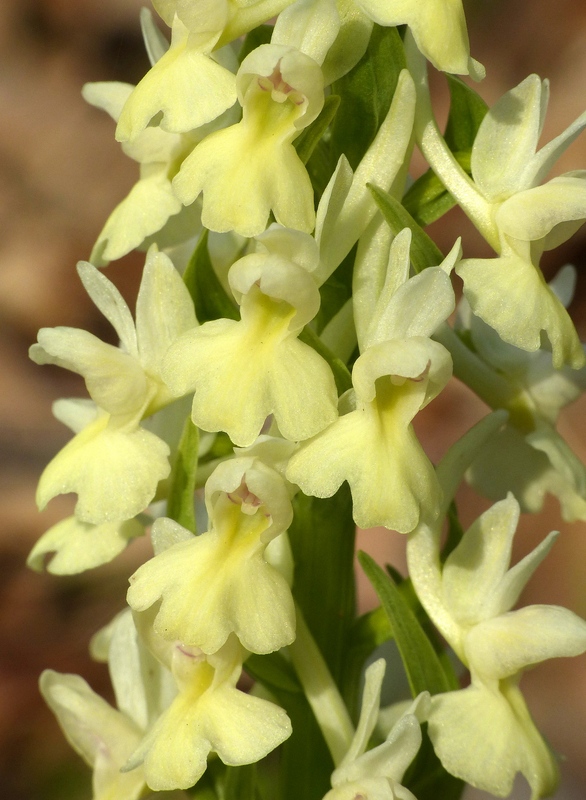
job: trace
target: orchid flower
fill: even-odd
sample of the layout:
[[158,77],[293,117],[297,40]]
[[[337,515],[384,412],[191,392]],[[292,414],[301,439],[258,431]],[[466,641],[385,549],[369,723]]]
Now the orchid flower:
[[411,535],[408,545],[409,570],[419,598],[442,634],[470,671],[471,681],[469,688],[432,696],[428,730],[436,752],[448,772],[476,786],[504,798],[510,793],[516,773],[520,771],[531,785],[533,800],[553,792],[557,781],[557,766],[552,754],[535,727],[518,686],[523,670],[549,658],[577,655],[586,651],[586,623],[570,611],[557,606],[539,605],[511,611],[526,583],[552,546],[556,534],[552,533],[533,551],[513,567],[509,569],[512,543],[519,516],[519,505],[511,494],[483,514],[469,529],[447,559],[442,569],[439,564],[439,531],[432,533],[425,522]]
[[170,520],[158,520],[152,530],[156,556],[140,567],[130,580],[127,602],[138,613],[155,607],[154,630],[165,639],[175,639],[210,654],[219,651],[233,632],[247,650],[259,653],[271,652],[292,642],[295,634],[295,614],[290,588],[281,571],[266,561],[265,551],[271,540],[286,531],[292,519],[292,510],[288,490],[283,479],[272,469],[254,457],[239,457],[220,464],[206,482],[206,505],[210,521],[209,531],[196,537]]
[[407,47],[410,65],[418,86],[419,102],[415,128],[422,150],[434,170],[496,252],[496,258],[468,258],[461,261],[455,272],[464,280],[464,293],[474,313],[497,331],[503,340],[522,349],[533,352],[541,348],[542,332],[546,333],[553,352],[553,367],[560,368],[564,362],[577,369],[584,365],[585,356],[573,324],[561,302],[547,285],[539,268],[539,260],[543,251],[567,241],[586,219],[586,185],[583,172],[573,172],[552,179],[544,185],[539,185],[557,159],[586,126],[585,112],[560,135],[538,150],[548,99],[548,83],[532,75],[504,95],[484,117],[474,142],[471,155],[471,179],[460,167],[441,136],[432,115],[425,70],[411,47]]
[[94,404],[89,407],[86,402],[60,402],[55,411],[77,434],[50,463],[41,476],[37,493],[37,502],[42,509],[57,493],[77,492],[76,516],[82,522],[98,524],[131,519],[152,501],[158,482],[169,475],[169,447],[164,441],[140,426],[140,421],[171,402],[173,398],[160,377],[161,361],[170,344],[182,333],[196,323],[192,302],[183,281],[166,255],[158,253],[155,246],[148,253],[137,302],[136,325],[123,298],[111,283],[89,263],[81,262],[78,266],[79,275],[90,297],[111,323],[121,340],[121,348],[104,343],[89,332],[71,328],[40,329],[37,343],[30,348],[30,357],[38,364],[57,364],[82,375]]
[[234,104],[237,98],[235,76],[230,70],[210,56],[222,33],[226,19],[222,3],[212,0],[199,0],[197,17],[198,27],[191,31],[176,14],[173,20],[170,45],[133,90],[123,105],[118,121],[116,137],[119,142],[134,141],[155,117],[160,117],[160,128],[171,133],[186,133],[214,120]]
[[332,789],[325,795],[324,800],[355,800],[362,797],[371,800],[415,800],[414,795],[401,784],[405,771],[417,753],[422,741],[420,723],[425,721],[429,705],[429,694],[424,693],[416,698],[396,722],[383,743],[367,751],[369,740],[375,728],[379,709],[381,688],[385,670],[385,661],[380,659],[368,667],[365,673],[365,682],[359,722],[349,750],[331,776]]
[[[127,196],[111,213],[93,248],[90,259],[93,264],[101,267],[142,245],[154,234],[161,231],[158,242],[168,236],[174,244],[195,236],[201,229],[198,206],[185,209],[172,191],[171,181],[184,157],[192,150],[198,139],[190,134],[169,133],[159,127],[148,127],[137,136],[134,141],[123,143],[123,151],[140,164],[140,177]],[[116,122],[119,118],[122,108],[134,88],[128,84],[109,82],[86,84],[83,89],[83,95],[87,102],[108,112]]]
[[225,765],[235,766],[253,763],[261,759],[291,735],[291,724],[285,711],[272,703],[238,690],[236,684],[241,674],[244,652],[233,635],[217,653],[207,656],[196,647],[157,640],[156,634],[147,634],[149,644],[168,667],[176,683],[177,695],[170,705],[149,729],[146,735],[125,766],[126,770],[141,769],[150,788],[156,791],[190,788],[200,779],[207,767],[207,757],[212,752],[216,753]]
[[[389,257],[389,265],[383,289],[374,305],[358,309],[357,330],[367,329],[359,343],[363,352],[354,364],[352,374],[355,407],[309,441],[302,444],[289,463],[287,478],[298,485],[304,493],[320,497],[332,497],[344,480],[349,482],[352,493],[355,522],[361,527],[367,528],[381,525],[405,533],[411,531],[418,522],[422,508],[437,508],[440,493],[433,467],[418,442],[411,424],[415,414],[437,396],[451,376],[451,360],[445,348],[429,338],[436,328],[450,313],[455,302],[448,275],[441,268],[429,269],[420,275],[408,279],[410,234],[406,231],[394,240]],[[370,324],[361,321],[363,312]]]
[[[508,490],[512,490],[525,511],[537,512],[542,508],[545,494],[549,492],[558,497],[564,520],[586,519],[586,468],[555,428],[561,409],[576,400],[586,386],[586,367],[574,370],[567,366],[554,370],[551,352],[541,350],[529,353],[502,341],[497,333],[471,312],[466,301],[460,304],[457,322],[460,334],[469,336],[475,355],[487,368],[496,372],[500,381],[507,381],[513,401],[509,404],[509,422],[482,447],[467,473],[467,478],[475,487],[494,500],[504,498]],[[561,271],[551,284],[554,291],[562,293],[562,300],[570,300],[575,280],[573,270],[568,267]]]
[[94,637],[94,647],[100,660],[107,660],[118,708],[114,708],[94,692],[82,678],[76,675],[63,675],[47,669],[41,676],[40,687],[45,700],[55,715],[71,745],[93,769],[93,800],[110,800],[123,797],[127,800],[137,800],[144,795],[146,780],[144,770],[140,767],[131,771],[122,770],[142,739],[145,731],[171,702],[176,691],[169,672],[157,662],[138,639],[131,615],[128,611],[118,616],[108,628]]
[[195,390],[192,418],[196,425],[210,431],[224,430],[238,446],[250,446],[261,431],[267,417],[272,413],[282,435],[292,441],[308,438],[324,428],[336,418],[336,389],[330,367],[312,348],[298,340],[297,335],[319,310],[320,295],[312,273],[318,262],[317,245],[310,235],[273,226],[257,238],[259,251],[242,258],[231,267],[228,277],[233,294],[240,303],[241,320],[217,319],[185,333],[168,351],[163,373],[170,388],[177,396]]
[[318,63],[309,56],[292,47],[267,43],[251,52],[242,62],[236,78],[239,101],[244,111],[241,122],[207,136],[185,160],[173,182],[174,191],[184,204],[189,205],[203,192],[202,223],[209,229],[221,232],[232,230],[250,238],[265,230],[270,211],[274,213],[276,221],[281,225],[310,233],[315,225],[313,191],[308,174],[291,142],[320,114],[324,100],[323,77]]

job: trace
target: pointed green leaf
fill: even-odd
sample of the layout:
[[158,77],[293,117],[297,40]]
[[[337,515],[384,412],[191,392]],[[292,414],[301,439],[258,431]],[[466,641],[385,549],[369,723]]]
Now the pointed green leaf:
[[167,516],[192,532],[196,533],[196,525],[194,505],[194,495],[198,463],[199,431],[189,417],[186,420],[170,477],[170,487],[167,502]]
[[263,655],[253,654],[249,655],[244,665],[245,671],[256,681],[260,682],[273,693],[284,691],[295,694],[303,692],[295,671],[291,663],[278,652]]
[[334,355],[324,343],[320,339],[318,335],[307,325],[298,336],[299,340],[313,348],[329,365],[332,371],[339,396],[352,387],[352,380],[351,375],[348,369],[341,359]]
[[348,159],[352,168],[356,168],[375,136],[388,111],[396,87],[399,74],[406,64],[402,40],[396,28],[375,25],[365,54],[352,70],[332,85],[332,92],[340,97],[341,103],[332,128],[331,142],[333,163],[336,164],[340,155],[344,153]]
[[450,504],[447,517],[448,525],[447,537],[441,553],[441,561],[443,564],[450,554],[458,545],[464,534],[464,531],[460,521],[455,501],[453,500]]
[[289,533],[295,566],[293,592],[313,636],[338,686],[342,687],[350,630],[354,619],[355,607],[354,551],[355,525],[352,515],[352,503],[349,488],[345,483],[333,497],[325,499],[306,496],[300,493],[293,500],[295,514]]
[[273,25],[263,24],[248,32],[244,38],[244,40],[238,55],[239,64],[240,62],[241,64],[245,57],[258,47],[262,45],[270,42],[273,31]]
[[227,295],[218,278],[213,268],[208,249],[208,231],[205,229],[187,265],[183,278],[194,302],[197,320],[201,324],[207,321],[220,318],[239,319],[238,308],[232,299]]
[[444,136],[447,145],[454,153],[459,152],[470,151],[481,123],[488,110],[488,106],[476,91],[465,83],[461,78],[455,75],[446,74],[451,98],[449,114]]
[[421,746],[416,757],[407,771],[403,779],[403,785],[411,791],[418,800],[459,800],[465,787],[465,782],[453,776],[445,770],[435,753],[427,732],[427,724],[423,723],[422,728],[423,737]]
[[399,201],[391,195],[370,183],[369,188],[375,200],[386,221],[395,235],[405,228],[409,228],[412,233],[412,239],[410,256],[414,269],[418,273],[431,266],[438,266],[443,260],[444,256],[434,242],[423,230]]
[[368,554],[361,552],[358,556],[359,562],[376,592],[389,619],[403,662],[413,697],[426,690],[433,694],[450,691],[452,687],[434,648],[419,622],[398,588],[384,571]]
[[260,800],[260,795],[258,789],[258,784],[257,765],[255,763],[247,765],[234,767],[227,767],[225,779],[223,800]]

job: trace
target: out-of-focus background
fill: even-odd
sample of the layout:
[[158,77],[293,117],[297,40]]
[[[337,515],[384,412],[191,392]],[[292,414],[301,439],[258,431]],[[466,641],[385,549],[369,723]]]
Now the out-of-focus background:
[[[84,82],[102,80],[137,82],[148,67],[139,32],[138,12],[143,0],[2,0],[0,7],[0,419],[0,787],[6,800],[38,800],[90,798],[89,772],[68,747],[37,693],[37,677],[44,667],[82,674],[96,690],[110,696],[106,671],[88,658],[89,637],[123,606],[128,576],[144,556],[144,545],[136,543],[114,563],[78,577],[58,578],[28,571],[23,561],[39,535],[72,510],[71,498],[58,498],[40,515],[34,503],[35,486],[42,469],[70,435],[51,415],[51,402],[61,396],[85,396],[82,380],[61,369],[35,366],[26,355],[39,327],[61,325],[85,327],[112,342],[112,333],[82,291],[75,270],[76,261],[86,258],[107,216],[136,179],[137,166],[122,155],[114,137],[111,119],[85,104],[79,93]],[[582,0],[469,0],[467,7],[473,55],[487,66],[489,75],[479,90],[490,104],[532,71],[551,79],[552,95],[543,141],[555,136],[586,108],[586,6]],[[562,797],[586,797],[586,657],[549,662],[525,676],[523,683],[533,714],[556,752],[564,756]],[[526,591],[524,602],[563,603],[586,618],[586,524],[563,525],[559,542]],[[481,403],[455,384],[428,408],[417,427],[429,455],[436,460],[455,437],[485,413]],[[571,242],[548,257],[544,265],[551,275],[564,263],[573,262],[579,271],[578,294],[571,308],[582,336],[586,339],[586,234],[578,233]],[[433,228],[434,237],[445,252],[463,229],[467,254],[489,254],[477,235],[455,210]],[[540,516],[523,520],[517,556],[531,548],[551,529],[560,527],[557,504],[551,499]],[[372,530],[361,534],[360,545],[404,570],[403,539]],[[108,274],[131,303],[136,292],[143,258],[134,254],[108,268]],[[578,402],[563,415],[561,428],[581,457],[586,458],[585,402]],[[566,152],[556,172],[586,167],[586,134]],[[488,504],[464,489],[460,499],[463,518],[469,523]],[[445,91],[440,78],[435,81],[441,113],[445,114]],[[368,587],[361,587],[361,603],[373,602]]]

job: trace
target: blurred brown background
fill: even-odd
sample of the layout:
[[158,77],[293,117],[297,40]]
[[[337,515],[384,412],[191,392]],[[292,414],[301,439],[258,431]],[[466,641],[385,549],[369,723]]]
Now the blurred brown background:
[[[85,395],[82,381],[61,369],[35,366],[26,356],[40,326],[79,325],[111,340],[112,334],[80,288],[74,263],[87,257],[104,220],[135,180],[137,166],[120,154],[110,118],[83,103],[80,92],[83,82],[97,80],[138,81],[148,67],[139,33],[138,16],[141,0],[0,0],[0,362],[2,366],[0,418],[0,787],[6,800],[45,800],[91,797],[88,772],[72,754],[37,694],[37,677],[44,667],[82,674],[98,692],[109,693],[105,668],[88,660],[89,637],[123,605],[128,576],[141,558],[141,544],[135,544],[113,564],[73,579],[40,576],[25,569],[24,559],[38,537],[73,507],[67,497],[54,500],[44,514],[38,514],[34,501],[35,484],[43,467],[70,435],[50,414],[51,401],[61,396]],[[553,92],[543,140],[550,140],[586,108],[586,6],[582,0],[471,0],[467,4],[473,55],[488,67],[488,77],[479,89],[489,104],[532,71],[550,78]],[[546,664],[526,676],[523,683],[534,715],[556,751],[565,754],[563,796],[586,797],[586,657]],[[563,535],[529,587],[524,601],[564,604],[586,618],[586,524],[563,525]],[[428,408],[417,429],[432,459],[438,458],[454,438],[484,413],[481,404],[455,385]],[[546,268],[552,272],[570,260],[579,270],[578,294],[571,309],[582,336],[586,339],[586,236],[580,232],[569,244],[547,257]],[[435,238],[445,252],[463,228],[467,253],[489,253],[457,212],[433,226]],[[550,500],[540,518],[524,520],[518,544],[520,556],[552,529],[560,526],[556,503]],[[132,255],[107,270],[109,276],[131,302],[136,291],[143,258]],[[586,460],[585,401],[565,412],[561,427],[577,452]],[[402,539],[369,531],[361,536],[361,545],[403,568]],[[567,151],[556,172],[586,167],[586,134]],[[464,489],[461,499],[464,519],[469,523],[487,504]],[[445,107],[442,81],[436,81],[439,103]],[[371,601],[368,589],[362,588],[362,603]]]

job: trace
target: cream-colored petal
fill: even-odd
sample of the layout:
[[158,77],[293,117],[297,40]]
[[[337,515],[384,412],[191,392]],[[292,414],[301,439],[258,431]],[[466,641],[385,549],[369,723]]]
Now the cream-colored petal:
[[154,624],[155,631],[168,640],[176,639],[209,653],[218,652],[233,631],[247,650],[259,653],[271,652],[293,642],[295,629],[295,615],[290,589],[282,575],[263,559],[264,546],[259,537],[270,522],[260,511],[252,517],[242,513],[238,505],[232,505],[218,522],[219,528],[170,547],[140,567],[130,580],[127,602],[137,611],[143,611],[161,600]]
[[455,269],[464,282],[464,293],[474,313],[494,328],[504,340],[524,350],[535,351],[540,348],[542,331],[546,332],[552,347],[554,367],[559,368],[565,363],[576,368],[583,366],[585,360],[583,350],[574,326],[566,310],[548,286],[539,270],[531,263],[528,254],[524,257],[508,246],[500,257],[492,259],[464,259]]
[[305,494],[321,497],[332,496],[344,480],[348,481],[352,494],[354,519],[359,527],[368,528],[382,525],[403,533],[410,532],[418,523],[423,507],[431,514],[441,501],[441,493],[433,467],[424,453],[409,423],[421,402],[421,393],[418,386],[409,381],[401,387],[393,387],[388,378],[373,402],[366,404],[338,419],[334,424],[305,444],[291,458],[286,474],[288,479],[298,484]]
[[311,233],[315,223],[312,186],[306,170],[290,142],[281,140],[275,136],[270,137],[243,122],[212,134],[203,140],[185,160],[173,182],[174,191],[183,203],[190,204],[203,191],[202,223],[209,229],[221,232],[233,230],[247,237],[258,235],[265,229],[271,209],[280,225]]
[[524,170],[535,154],[542,127],[548,96],[547,84],[543,83],[534,73],[500,98],[484,117],[477,134],[472,151],[471,167],[473,179],[488,201],[502,200],[514,193],[527,187]]
[[139,352],[141,364],[151,374],[159,377],[163,358],[171,344],[182,334],[194,328],[197,323],[192,299],[186,286],[179,273],[167,255],[157,251],[156,246],[152,246],[148,251],[136,304],[136,326]]
[[208,41],[190,41],[189,32],[176,19],[173,40],[169,49],[139,83],[123,107],[116,131],[116,138],[122,142],[135,139],[147,126],[155,115],[162,114],[160,125],[164,130],[174,133],[187,132],[213,120],[237,100],[235,75],[207,56],[218,36],[211,35]]
[[[495,217],[498,227],[506,234],[520,240],[527,241],[539,240],[550,234],[556,227],[570,221],[583,222],[586,218],[586,181],[582,178],[570,176],[560,176],[541,186],[518,192],[507,200],[499,207]],[[568,238],[575,232],[575,226],[570,226]]]
[[62,674],[47,670],[41,675],[40,688],[43,696],[56,717],[67,739],[76,752],[80,754],[88,764],[94,768],[93,787],[93,800],[112,800],[123,797],[127,800],[137,800],[142,795],[145,785],[145,777],[141,768],[129,773],[121,773],[120,769],[140,741],[141,731],[134,723],[93,692],[86,682],[79,676]]
[[519,518],[519,505],[513,495],[509,494],[507,498],[495,504],[481,515],[466,532],[457,546],[448,556],[443,569],[443,591],[445,602],[461,625],[470,625],[492,616],[492,599],[498,590],[510,563],[512,543]]
[[84,377],[89,394],[99,407],[111,414],[122,417],[139,417],[148,401],[151,388],[140,364],[134,357],[113,346],[103,342],[89,332],[79,329],[59,327],[40,329],[38,336],[38,344],[32,346],[29,352],[31,358],[38,364],[55,364],[78,373]]
[[535,728],[519,690],[515,686],[508,687],[506,698],[498,689],[492,690],[479,683],[463,690],[432,696],[428,730],[437,755],[448,772],[479,788],[503,798],[510,794],[516,773],[521,772],[531,785],[533,800],[552,793],[558,782],[558,769],[552,754]]
[[533,605],[486,620],[473,627],[463,641],[466,657],[472,671],[488,680],[501,680],[515,675],[522,670],[551,658],[566,657],[579,655],[586,651],[586,622],[566,608],[550,605]]
[[358,5],[379,25],[392,26],[406,24],[410,27],[418,47],[425,56],[437,69],[452,73],[468,74],[470,70],[469,44],[465,18],[462,6],[462,0],[426,0],[422,3],[411,0],[393,0],[392,4],[385,0],[357,0]]
[[76,436],[60,451],[44,470],[37,491],[37,504],[43,509],[50,499],[59,494],[74,492],[78,494],[75,516],[82,521],[95,524],[131,519],[144,509],[152,500],[159,482],[169,475],[169,448],[162,440],[141,428],[127,431],[108,426],[108,416],[102,416]]
[[97,525],[93,525],[79,521],[74,515],[59,522],[44,533],[33,548],[27,559],[28,566],[40,572],[45,565],[45,556],[51,554],[51,559],[46,565],[47,572],[58,575],[67,575],[76,574],[109,562],[125,549],[131,539],[142,535],[144,530],[141,524],[134,520]]
[[157,165],[156,169],[138,181],[124,200],[113,210],[105,224],[91,252],[90,259],[96,266],[104,266],[113,260],[117,260],[142,244],[146,238],[160,230],[170,218],[181,211],[182,205],[173,192],[168,178],[166,165]]

